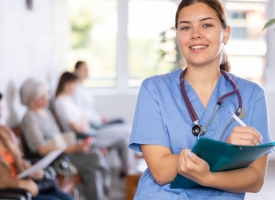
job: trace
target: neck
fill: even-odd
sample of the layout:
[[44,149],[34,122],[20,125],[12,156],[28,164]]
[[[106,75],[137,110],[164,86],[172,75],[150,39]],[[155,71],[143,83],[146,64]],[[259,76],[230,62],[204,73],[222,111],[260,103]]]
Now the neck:
[[185,77],[188,82],[193,86],[201,86],[205,87],[210,86],[210,87],[216,85],[217,81],[218,82],[220,75],[220,69],[216,67],[214,68],[213,66],[212,68],[208,67],[188,67]]
[[[84,80],[84,78],[81,78],[79,75],[78,77],[78,81],[77,82],[81,84]],[[76,75],[77,75],[77,74],[76,73]]]
[[58,97],[62,96],[66,96],[71,95],[65,91],[64,91],[62,92],[58,95]]
[[29,108],[30,110],[39,114],[43,112],[44,108],[34,107],[35,106]]

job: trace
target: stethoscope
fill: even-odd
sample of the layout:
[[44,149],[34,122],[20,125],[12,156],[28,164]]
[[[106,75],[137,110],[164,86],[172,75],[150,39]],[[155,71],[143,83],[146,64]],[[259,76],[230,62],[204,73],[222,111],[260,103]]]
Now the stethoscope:
[[[181,74],[180,79],[180,85],[182,96],[192,121],[193,122],[192,133],[195,136],[199,139],[201,135],[203,135],[206,131],[206,129],[213,119],[216,114],[218,109],[221,105],[224,99],[229,96],[235,94],[237,94],[238,100],[238,104],[239,102],[238,108],[235,115],[239,116],[242,110],[242,99],[239,91],[237,86],[233,80],[229,77],[225,71],[221,70],[221,74],[229,81],[232,86],[234,90],[225,94],[221,97],[220,97],[214,110],[212,115],[206,125],[200,125],[200,122],[194,109],[189,99],[185,89],[184,83],[185,75],[187,71],[187,67]],[[234,120],[235,119],[231,119],[231,120],[226,126],[220,136],[219,140],[221,140],[224,134],[224,133],[229,126]]]

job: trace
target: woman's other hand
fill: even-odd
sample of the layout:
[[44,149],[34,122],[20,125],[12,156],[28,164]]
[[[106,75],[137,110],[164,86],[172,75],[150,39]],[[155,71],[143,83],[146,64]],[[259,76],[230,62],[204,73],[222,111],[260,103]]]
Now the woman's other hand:
[[193,180],[201,185],[208,186],[206,185],[210,182],[212,173],[210,172],[210,168],[207,162],[200,158],[195,154],[193,153],[188,149],[183,149],[185,150],[182,150],[179,156],[178,171],[178,173],[192,180]]
[[102,121],[105,125],[106,124],[110,121],[109,120],[108,118],[104,116],[103,118],[102,116]]
[[30,178],[32,178],[34,180],[39,180],[43,178],[44,176],[44,171],[42,170],[40,170],[36,172],[31,175],[30,174]]
[[37,196],[39,192],[39,190],[37,184],[32,180],[28,179],[26,180],[20,180],[19,183],[18,187],[25,190],[29,191],[31,193],[33,197]]
[[88,151],[90,148],[92,144],[92,139],[94,139],[89,137],[84,140],[84,141],[77,143],[75,147],[77,152],[81,152],[84,153],[88,152]]
[[230,135],[227,139],[226,142],[231,144],[238,145],[254,146],[257,145],[262,142],[262,137],[260,133],[255,129],[253,127],[243,126],[238,126],[234,128]]
[[107,157],[108,153],[109,155],[109,150],[106,148],[100,148],[100,149],[105,157]]

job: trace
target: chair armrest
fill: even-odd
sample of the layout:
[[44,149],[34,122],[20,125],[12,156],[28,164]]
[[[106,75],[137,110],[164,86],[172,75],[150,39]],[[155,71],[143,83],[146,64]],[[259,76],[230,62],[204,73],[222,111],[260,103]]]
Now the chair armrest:
[[32,196],[30,192],[23,189],[0,189],[0,199],[4,198],[8,200],[31,200],[32,198]]

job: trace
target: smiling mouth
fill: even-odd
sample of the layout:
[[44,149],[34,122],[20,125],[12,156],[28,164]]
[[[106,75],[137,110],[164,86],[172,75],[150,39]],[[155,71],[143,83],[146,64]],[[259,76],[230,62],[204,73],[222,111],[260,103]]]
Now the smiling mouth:
[[191,46],[190,48],[194,50],[203,49],[207,48],[209,46],[205,45],[199,45],[195,46]]

